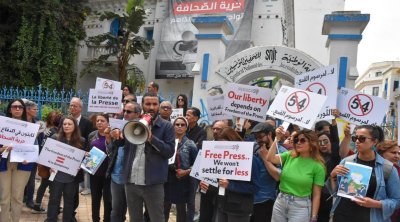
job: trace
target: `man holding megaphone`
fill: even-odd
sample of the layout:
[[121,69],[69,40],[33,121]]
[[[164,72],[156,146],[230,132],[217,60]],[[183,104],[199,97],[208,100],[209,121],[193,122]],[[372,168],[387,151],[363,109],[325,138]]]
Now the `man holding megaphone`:
[[144,113],[139,120],[135,120],[127,123],[123,130],[124,153],[123,170],[123,182],[124,182],[130,221],[143,221],[143,206],[146,205],[151,221],[164,221],[164,216],[163,212],[164,204],[164,188],[163,184],[167,181],[168,169],[168,159],[172,157],[175,151],[175,132],[174,128],[170,122],[163,119],[158,116],[159,104],[159,99],[156,93],[146,93],[142,98],[142,107]]

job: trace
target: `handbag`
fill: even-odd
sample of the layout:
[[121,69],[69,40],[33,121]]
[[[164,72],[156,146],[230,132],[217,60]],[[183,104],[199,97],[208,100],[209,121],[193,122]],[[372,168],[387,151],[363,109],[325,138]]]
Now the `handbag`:
[[38,164],[37,166],[38,174],[38,175],[44,179],[48,179],[50,176],[50,168],[43,165]]

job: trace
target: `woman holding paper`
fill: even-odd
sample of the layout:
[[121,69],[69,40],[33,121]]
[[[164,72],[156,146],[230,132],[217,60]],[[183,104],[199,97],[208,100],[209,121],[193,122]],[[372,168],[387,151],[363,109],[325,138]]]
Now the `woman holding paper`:
[[178,144],[176,152],[174,164],[171,164],[169,168],[168,178],[168,182],[164,186],[164,191],[165,195],[164,200],[164,211],[165,221],[168,222],[170,210],[172,203],[176,205],[177,212],[176,221],[179,222],[183,222],[187,221],[187,216],[186,205],[189,201],[190,183],[190,179],[189,174],[190,174],[192,165],[193,165],[197,155],[197,148],[194,142],[186,137],[186,132],[188,127],[188,123],[185,117],[179,117],[175,119],[173,124],[175,129],[175,138],[178,139]]
[[186,95],[184,94],[180,94],[177,96],[176,105],[175,107],[178,109],[178,108],[182,108],[183,110],[183,115],[186,116],[186,112],[188,107],[188,100]]
[[389,221],[391,216],[395,210],[400,207],[399,177],[396,169],[391,162],[384,159],[375,151],[375,146],[384,140],[384,135],[383,131],[379,126],[363,125],[356,128],[355,133],[352,137],[352,141],[355,143],[358,153],[343,159],[339,165],[331,172],[329,185],[332,190],[336,191],[339,184],[343,176],[350,171],[344,166],[345,162],[352,162],[372,167],[372,172],[365,197],[356,197],[352,199],[341,197],[337,197],[332,207],[333,221],[372,221],[376,222]]
[[[5,221],[18,222],[20,217],[23,201],[24,189],[28,181],[31,172],[33,168],[33,163],[11,163],[9,160],[9,153],[12,148],[12,144],[2,144],[0,148],[0,153],[1,157],[0,164],[0,209],[1,207],[0,216],[0,222]],[[6,116],[10,118],[26,121],[26,110],[24,102],[20,99],[14,99],[16,100],[11,100],[7,107],[7,111]]]
[[[54,179],[50,186],[50,194],[48,206],[47,218],[46,222],[57,222],[58,215],[61,197],[63,197],[64,206],[63,207],[63,221],[67,222],[73,221],[74,213],[74,195],[72,195],[78,191],[79,182],[78,184],[79,179],[83,177],[81,170],[79,170],[78,174],[75,176],[59,171],[57,173],[55,170],[51,169],[52,174],[56,173]],[[85,139],[80,136],[80,132],[79,127],[76,120],[71,116],[66,116],[63,120],[60,128],[57,134],[52,136],[51,138],[74,147],[84,150]]]
[[[96,222],[100,222],[100,203],[103,196],[104,212],[104,221],[109,222],[111,213],[112,206],[111,197],[110,178],[106,178],[106,173],[108,165],[108,155],[97,170],[94,175],[90,175],[90,186],[91,190],[92,202],[92,221]],[[109,118],[108,114],[100,114],[96,116],[96,126],[97,130],[89,134],[88,139],[89,148],[87,150],[91,149],[92,147],[96,147],[105,153],[107,153],[106,146],[106,135],[105,131],[109,125]]]
[[[246,222],[250,221],[250,218],[253,211],[253,205],[254,195],[259,189],[259,171],[255,162],[254,157],[253,159],[251,175],[251,181],[242,181],[236,180],[218,179],[219,186],[225,189],[225,193],[223,196],[219,195],[217,203],[218,203],[218,213],[217,211],[218,218],[217,222]],[[239,135],[234,129],[230,128],[224,128],[220,133],[218,141],[242,141],[242,139]]]
[[293,138],[294,149],[285,153],[276,154],[276,144],[283,137],[284,133],[283,126],[276,128],[276,135],[274,143],[271,146],[267,155],[267,160],[275,164],[283,164],[281,175],[279,188],[280,192],[274,204],[272,219],[273,222],[289,221],[301,221],[303,222],[310,221],[316,222],[320,203],[321,190],[324,185],[325,177],[325,169],[324,162],[319,152],[318,139],[315,132],[308,130],[297,131]]

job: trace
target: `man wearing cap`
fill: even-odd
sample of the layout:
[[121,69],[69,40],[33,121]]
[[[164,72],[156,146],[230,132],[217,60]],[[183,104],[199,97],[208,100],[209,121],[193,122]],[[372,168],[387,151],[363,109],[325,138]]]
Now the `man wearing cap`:
[[[275,138],[275,128],[271,125],[267,123],[259,123],[252,129],[251,133],[255,136],[256,140],[253,159],[259,170],[259,178],[260,190],[255,194],[254,199],[254,206],[253,210],[252,221],[256,222],[263,221],[271,221],[271,219],[274,202],[276,198],[277,181],[279,180],[280,174],[280,170],[276,167],[270,162],[266,161],[266,155],[268,154],[268,150],[272,144]],[[287,150],[279,145],[279,152],[284,152]]]

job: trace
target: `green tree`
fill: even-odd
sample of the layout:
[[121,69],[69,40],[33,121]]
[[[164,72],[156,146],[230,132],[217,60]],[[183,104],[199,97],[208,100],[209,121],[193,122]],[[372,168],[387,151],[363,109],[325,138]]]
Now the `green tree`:
[[91,73],[95,73],[99,71],[112,71],[113,67],[113,63],[110,59],[110,56],[116,58],[117,62],[118,79],[123,85],[128,84],[134,88],[134,92],[138,88],[143,87],[144,79],[142,72],[133,64],[129,64],[130,59],[136,55],[143,54],[144,58],[147,59],[154,42],[148,40],[144,37],[138,35],[140,28],[145,22],[145,11],[142,6],[144,1],[129,0],[127,5],[126,12],[121,15],[108,11],[98,14],[101,21],[105,20],[118,21],[119,24],[118,33],[113,33],[109,32],[88,38],[86,42],[89,47],[105,47],[106,52],[98,57],[91,60],[82,72],[81,76]]
[[[83,26],[83,22],[88,12],[88,8],[83,6],[84,0],[35,0],[29,1],[18,0],[14,1],[1,1],[0,6],[0,14],[6,13],[11,23],[8,22],[0,24],[0,42],[4,41],[7,44],[0,44],[0,50],[2,54],[0,57],[0,77],[4,79],[3,84],[23,87],[28,86],[36,86],[40,84],[45,87],[52,88],[62,88],[69,89],[75,86],[76,78],[75,67],[78,42],[85,38],[86,34]],[[10,30],[4,34],[3,30]],[[8,33],[12,37],[7,37]]]

